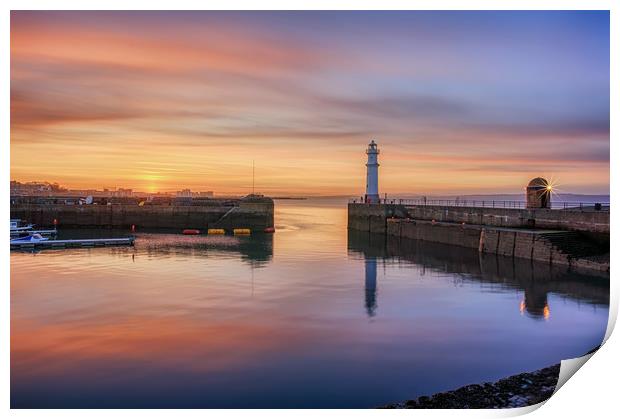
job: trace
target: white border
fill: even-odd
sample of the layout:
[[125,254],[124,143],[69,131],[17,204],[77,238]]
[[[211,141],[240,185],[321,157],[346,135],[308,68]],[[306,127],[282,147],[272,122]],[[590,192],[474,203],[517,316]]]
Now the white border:
[[[3,204],[1,210],[5,220],[9,218],[9,187],[10,171],[9,148],[10,127],[9,120],[10,100],[9,87],[10,83],[9,64],[10,57],[9,26],[11,9],[18,10],[36,9],[123,10],[136,9],[157,10],[169,8],[195,10],[203,9],[292,10],[318,9],[333,10],[363,9],[370,10],[388,9],[397,10],[408,9],[431,10],[579,10],[586,9],[611,10],[611,92],[615,93],[611,98],[611,139],[618,130],[618,75],[620,71],[618,64],[618,28],[620,21],[617,15],[620,9],[618,1],[534,0],[418,1],[385,0],[380,2],[364,0],[338,2],[322,0],[310,2],[263,1],[241,0],[207,2],[184,0],[169,2],[158,0],[92,1],[62,0],[54,1],[4,1],[0,23],[2,77],[0,118],[2,130],[1,138],[0,167],[3,174],[0,189]],[[402,417],[421,414],[425,417],[440,417],[458,415],[464,417],[491,417],[520,415],[535,410],[531,417],[571,417],[576,416],[607,417],[616,410],[618,365],[617,357],[620,345],[616,336],[612,336],[607,342],[577,374],[577,378],[570,380],[540,409],[536,407],[494,411],[467,410],[451,411],[435,410],[417,411],[393,410],[328,410],[319,412],[308,410],[290,411],[286,410],[117,410],[112,414],[122,416],[159,418],[172,416],[202,417],[206,414],[229,418],[241,415],[262,418],[314,417],[318,413],[322,416],[335,417],[352,414],[359,418],[381,416]],[[10,319],[9,254],[8,243],[4,243],[5,249],[0,257],[2,289],[1,295],[0,350],[1,363],[0,402],[3,411],[9,410],[9,363]],[[85,415],[97,418],[107,418],[111,412],[100,410],[16,410],[9,413],[21,417],[80,418]],[[610,321],[607,332],[608,337],[617,319],[618,307],[618,283],[614,280],[611,287]],[[618,189],[616,183],[619,168],[611,164],[611,183],[612,219],[617,207]],[[611,257],[614,261],[618,255],[617,245],[612,240]],[[616,144],[611,141],[611,161],[615,162]],[[1,222],[3,238],[8,235],[6,224]],[[613,237],[616,237],[617,228],[612,224]]]

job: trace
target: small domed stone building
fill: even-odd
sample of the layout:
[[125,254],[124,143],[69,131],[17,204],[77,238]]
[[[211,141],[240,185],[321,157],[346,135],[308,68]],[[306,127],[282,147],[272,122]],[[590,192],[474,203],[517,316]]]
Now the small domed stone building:
[[545,178],[538,177],[531,180],[526,187],[526,208],[551,208],[551,186]]

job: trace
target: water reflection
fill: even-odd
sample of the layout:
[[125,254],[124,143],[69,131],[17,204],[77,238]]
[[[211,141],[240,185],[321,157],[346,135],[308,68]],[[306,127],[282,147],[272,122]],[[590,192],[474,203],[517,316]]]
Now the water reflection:
[[11,252],[11,407],[35,407],[318,408],[371,407],[540,368],[583,354],[601,343],[608,318],[608,286],[605,280],[515,263],[512,259],[480,258],[477,251],[424,243],[395,242],[379,236],[353,236],[346,231],[346,202],[321,203],[310,201],[281,203],[275,208],[278,231],[274,237],[187,237],[158,232],[147,234],[139,231],[136,247],[53,250],[30,254]]
[[368,316],[371,317],[375,316],[375,312],[377,307],[376,298],[377,300],[377,261],[375,257],[370,257],[365,259],[365,306]]
[[424,276],[427,270],[431,270],[454,274],[462,281],[492,285],[485,291],[492,292],[497,289],[518,289],[524,294],[517,310],[535,319],[549,319],[551,311],[548,301],[548,293],[555,293],[565,297],[592,304],[609,305],[609,276],[605,273],[592,272],[584,273],[571,271],[568,267],[559,266],[490,254],[480,254],[477,250],[428,242],[404,239],[350,230],[348,234],[348,249],[351,255],[362,255],[365,261],[366,271],[365,279],[366,299],[365,303],[369,315],[373,316],[377,314],[376,285],[376,268],[377,260],[382,260],[387,263],[411,262],[419,266],[420,276]]
[[526,282],[524,290],[524,296],[520,308],[521,313],[527,314],[534,318],[542,319],[540,318],[548,319],[550,315],[550,310],[547,297],[548,289],[543,285],[537,282],[534,283],[530,282]]
[[184,236],[176,234],[160,234],[144,233],[136,235],[136,251],[144,251],[151,256],[174,255],[190,255],[194,257],[216,256],[225,253],[229,253],[239,255],[242,261],[249,263],[252,267],[263,267],[273,258],[273,235],[267,234],[257,234],[242,237],[236,236]]
[[[237,255],[244,261],[254,267],[262,267],[272,260],[273,254],[273,234],[256,233],[249,236],[211,235],[186,236],[181,234],[176,230],[166,229],[151,229],[138,232],[133,234],[136,238],[134,252],[147,254],[151,257],[171,257],[177,255],[196,257],[222,256],[222,254]],[[125,237],[133,233],[120,229],[61,229],[57,238],[66,239],[96,238],[109,237]],[[110,248],[111,252],[126,252],[124,248]]]

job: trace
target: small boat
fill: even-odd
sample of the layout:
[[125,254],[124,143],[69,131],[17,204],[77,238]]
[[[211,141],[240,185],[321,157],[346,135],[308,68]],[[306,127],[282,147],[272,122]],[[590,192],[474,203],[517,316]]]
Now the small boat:
[[11,244],[16,243],[36,243],[49,240],[49,238],[44,237],[37,233],[30,235],[13,239],[9,239]]
[[198,235],[200,234],[200,230],[196,229],[184,229],[182,232],[182,234],[187,235]]
[[10,219],[10,237],[22,237],[28,235],[39,234],[43,236],[56,236],[57,232],[56,228],[52,229],[34,229],[36,224],[32,224],[22,225],[22,224],[20,219]]
[[28,231],[33,229],[34,228],[34,224],[21,225],[21,220],[19,219],[11,219],[10,222],[10,232],[12,233],[16,233]]
[[56,229],[46,229],[44,230],[33,230],[11,231],[9,236],[14,237],[22,237],[28,235],[39,234],[43,236],[50,236],[54,237],[58,234]]

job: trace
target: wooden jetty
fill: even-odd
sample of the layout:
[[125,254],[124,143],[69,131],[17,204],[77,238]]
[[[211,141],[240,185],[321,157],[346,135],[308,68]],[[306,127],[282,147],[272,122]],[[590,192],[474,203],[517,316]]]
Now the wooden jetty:
[[57,249],[64,248],[104,247],[111,246],[134,246],[135,237],[125,237],[123,238],[112,238],[90,239],[53,240],[47,240],[36,242],[11,242],[11,249],[26,249],[57,248]]

